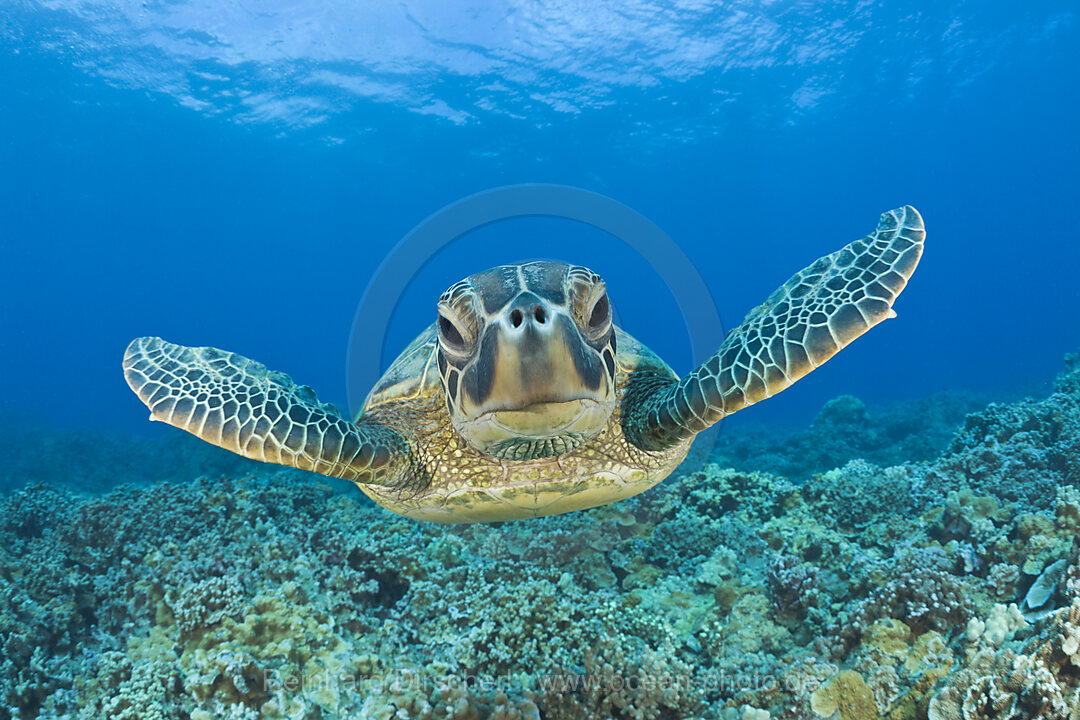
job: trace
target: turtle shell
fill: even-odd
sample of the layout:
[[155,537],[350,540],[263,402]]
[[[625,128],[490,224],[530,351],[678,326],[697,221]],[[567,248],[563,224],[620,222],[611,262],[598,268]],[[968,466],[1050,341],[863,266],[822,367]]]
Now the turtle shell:
[[365,401],[361,414],[374,407],[387,403],[423,396],[428,396],[436,392],[441,392],[441,381],[436,363],[437,337],[435,326],[433,323],[418,335],[393,362],[369,393]]

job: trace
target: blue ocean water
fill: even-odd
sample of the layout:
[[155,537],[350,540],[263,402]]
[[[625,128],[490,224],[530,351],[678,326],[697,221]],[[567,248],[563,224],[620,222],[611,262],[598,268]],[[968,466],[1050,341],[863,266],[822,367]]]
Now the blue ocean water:
[[[1064,0],[1020,8],[1011,3],[629,3],[606,7],[587,3],[395,4],[309,3],[81,2],[7,2],[0,10],[2,262],[3,407],[68,427],[144,431],[146,414],[124,386],[118,363],[127,341],[141,334],[240,351],[317,388],[325,400],[345,404],[345,352],[357,302],[379,262],[413,226],[449,203],[476,192],[515,183],[558,183],[602,193],[641,212],[677,241],[704,277],[729,328],[795,270],[873,229],[879,213],[909,202],[922,210],[929,233],[924,265],[897,306],[899,318],[876,330],[793,390],[751,411],[762,421],[805,421],[830,397],[847,392],[871,401],[907,399],[946,389],[1012,391],[1048,383],[1065,352],[1080,345],[1077,199],[1079,191],[1077,8]],[[606,277],[624,325],[684,373],[692,366],[687,337],[671,294],[640,256],[601,232],[565,220],[511,220],[467,236],[430,262],[403,294],[383,355],[385,363],[433,318],[433,299],[453,280],[495,264],[545,256],[587,264]]]

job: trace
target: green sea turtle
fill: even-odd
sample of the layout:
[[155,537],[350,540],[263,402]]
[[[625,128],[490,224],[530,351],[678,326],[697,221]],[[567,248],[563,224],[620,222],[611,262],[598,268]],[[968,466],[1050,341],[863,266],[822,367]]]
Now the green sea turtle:
[[352,421],[282,374],[232,352],[172,344],[153,337],[135,339],[127,349],[123,363],[127,383],[151,411],[151,419],[168,423],[243,456],[351,480],[383,507],[410,518],[443,522],[476,522],[531,518],[598,506],[638,494],[664,479],[683,460],[696,434],[736,411],[782,391],[884,319],[896,316],[891,307],[919,263],[925,233],[921,217],[910,205],[882,215],[877,230],[798,272],[731,331],[715,354],[681,380],[659,357],[613,324],[604,281],[585,267],[539,261],[493,268],[454,284],[439,299],[437,320],[403,351],[370,393],[360,414]]

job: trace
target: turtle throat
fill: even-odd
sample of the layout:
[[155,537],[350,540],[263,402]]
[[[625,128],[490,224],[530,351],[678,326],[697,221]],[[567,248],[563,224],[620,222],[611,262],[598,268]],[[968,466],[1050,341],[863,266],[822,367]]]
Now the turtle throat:
[[572,451],[587,443],[590,437],[579,434],[567,434],[552,438],[540,439],[514,438],[508,439],[490,447],[489,454],[501,459],[518,461],[540,459],[559,456]]

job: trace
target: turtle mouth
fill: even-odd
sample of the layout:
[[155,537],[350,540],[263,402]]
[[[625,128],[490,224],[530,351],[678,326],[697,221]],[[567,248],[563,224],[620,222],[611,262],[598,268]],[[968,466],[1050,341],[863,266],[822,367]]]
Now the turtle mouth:
[[592,398],[581,398],[567,401],[534,403],[522,407],[491,410],[466,423],[460,430],[473,446],[496,457],[517,460],[536,459],[564,454],[588,442],[602,430],[612,411],[611,405]]
[[590,398],[581,398],[567,401],[534,403],[524,407],[493,410],[485,413],[476,419],[477,423],[488,422],[497,427],[524,438],[551,438],[573,431],[587,413],[600,410],[601,405],[597,400]]

